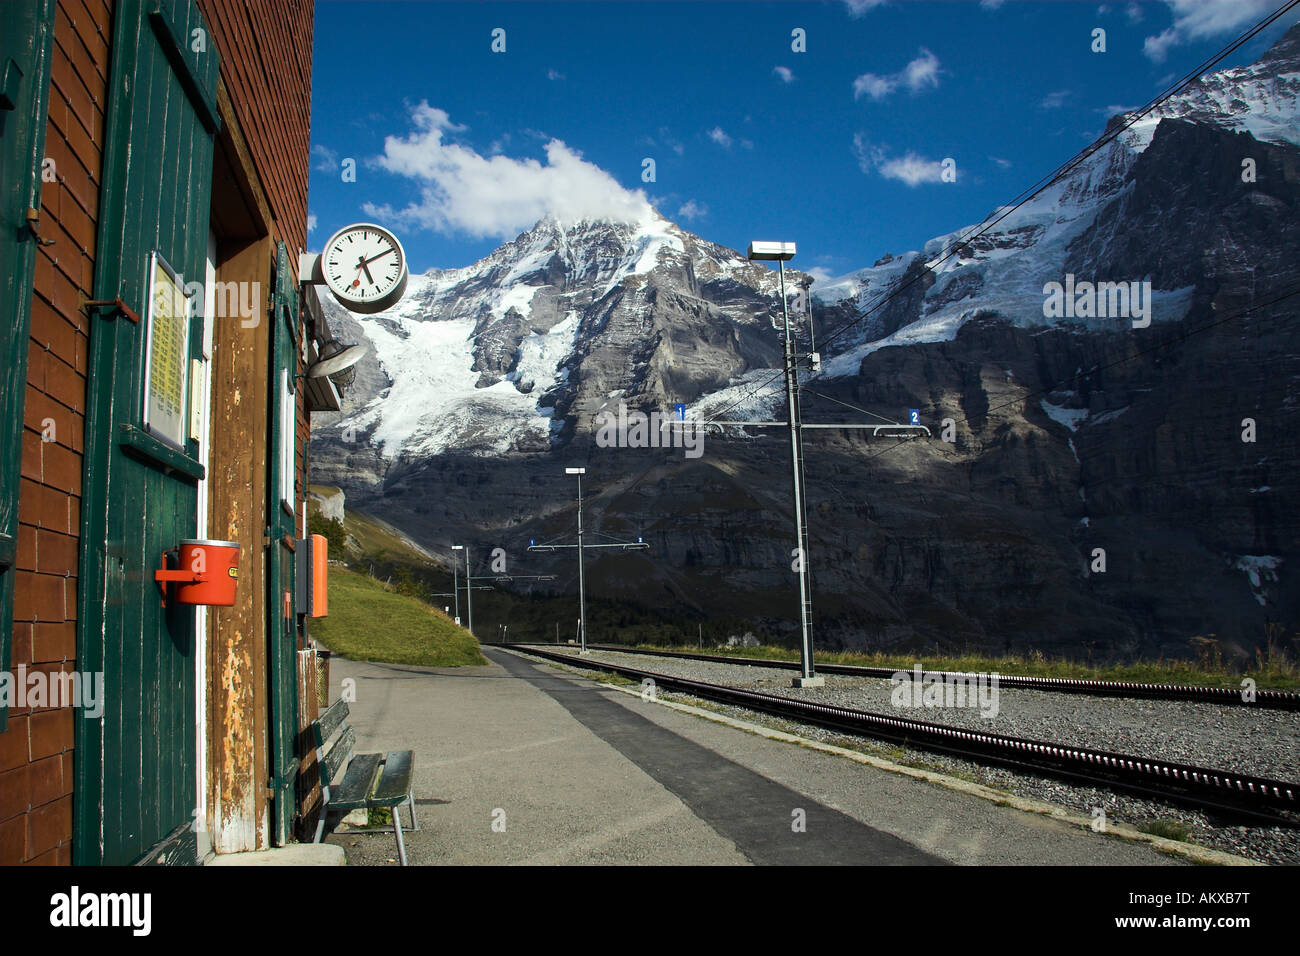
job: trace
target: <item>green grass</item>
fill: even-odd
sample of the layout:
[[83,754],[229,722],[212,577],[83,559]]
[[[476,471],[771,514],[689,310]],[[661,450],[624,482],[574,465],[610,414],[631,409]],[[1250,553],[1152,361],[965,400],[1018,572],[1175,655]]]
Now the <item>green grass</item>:
[[[1046,657],[1040,653],[995,657],[972,655],[942,655],[911,656],[898,654],[845,652],[814,652],[816,662],[909,670],[918,665],[925,670],[988,672],[1011,675],[1199,685],[1239,688],[1243,677],[1254,678],[1259,689],[1300,690],[1300,668],[1285,655],[1272,651],[1258,655],[1254,666],[1237,672],[1226,666],[1199,661],[1168,659],[1111,664],[1090,664]],[[796,649],[765,645],[751,648],[738,647],[706,648],[704,652],[762,660],[799,660],[799,653]],[[660,645],[638,644],[639,648],[699,653],[698,647],[691,645],[668,647]]]
[[[355,539],[357,554],[392,558],[420,565],[432,565],[430,556],[386,522],[363,513],[351,507],[346,507],[343,524],[346,533]],[[338,492],[338,487],[312,484],[310,490],[325,497]],[[331,549],[330,559],[343,560],[346,556]]]
[[1187,842],[1191,831],[1189,826],[1181,821],[1161,819],[1142,823],[1137,827],[1141,831],[1153,835],[1181,842]]
[[429,565],[433,563],[430,556],[421,550],[391,526],[381,520],[349,508],[344,521],[345,530],[356,540],[359,555],[375,555],[409,562],[419,565]]
[[483,658],[477,641],[440,611],[416,599],[386,590],[383,584],[364,575],[332,566],[329,570],[328,617],[313,620],[310,626],[311,636],[333,652],[353,660],[434,666],[484,665],[488,662]]

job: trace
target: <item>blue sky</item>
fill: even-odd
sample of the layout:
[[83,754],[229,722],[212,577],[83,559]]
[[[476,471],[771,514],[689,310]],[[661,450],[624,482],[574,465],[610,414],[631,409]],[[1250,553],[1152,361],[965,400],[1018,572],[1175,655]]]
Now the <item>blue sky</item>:
[[[550,212],[562,217],[635,206],[639,189],[666,217],[709,239],[741,250],[753,238],[795,240],[800,268],[837,276],[978,220],[1092,141],[1115,111],[1142,105],[1277,5],[1266,0],[1173,0],[1169,2],[838,2],[692,2],[356,3],[327,0],[316,5],[308,244],[315,250],[341,224],[368,219],[391,225],[403,240],[413,272],[468,265]],[[1250,63],[1295,20],[1293,14],[1232,56],[1225,65]],[[945,158],[955,161],[956,182],[940,181]],[[1106,52],[1091,51],[1097,27],[1106,30]],[[504,29],[505,52],[492,52],[493,30]],[[792,50],[794,29],[805,31],[806,53]],[[343,181],[345,159],[355,160],[355,182]],[[643,181],[645,159],[654,159],[655,182]]]

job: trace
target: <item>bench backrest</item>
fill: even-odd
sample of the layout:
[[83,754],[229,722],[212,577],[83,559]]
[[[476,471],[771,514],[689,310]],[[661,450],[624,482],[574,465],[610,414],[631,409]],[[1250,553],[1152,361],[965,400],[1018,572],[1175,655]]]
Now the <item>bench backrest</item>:
[[[346,721],[349,711],[346,701],[340,699],[330,706],[320,718],[312,724],[313,735],[320,767],[322,785],[329,788],[340,778],[355,748],[355,734]],[[325,748],[332,737],[333,743],[326,752]]]

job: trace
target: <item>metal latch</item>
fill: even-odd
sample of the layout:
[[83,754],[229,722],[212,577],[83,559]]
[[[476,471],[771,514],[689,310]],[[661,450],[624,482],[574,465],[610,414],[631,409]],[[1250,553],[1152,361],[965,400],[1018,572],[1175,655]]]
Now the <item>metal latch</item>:
[[33,208],[27,208],[25,215],[26,226],[36,239],[38,244],[44,246],[55,245],[55,239],[45,239],[41,237],[38,229],[39,225],[39,211]]

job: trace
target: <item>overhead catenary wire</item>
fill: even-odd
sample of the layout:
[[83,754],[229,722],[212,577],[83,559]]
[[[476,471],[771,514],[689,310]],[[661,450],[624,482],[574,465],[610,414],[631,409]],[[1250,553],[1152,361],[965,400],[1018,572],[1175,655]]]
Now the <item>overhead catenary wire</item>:
[[[1073,157],[1023,190],[1008,204],[1001,206],[979,223],[951,242],[938,257],[925,262],[921,271],[907,282],[891,285],[855,317],[822,337],[823,349],[918,282],[927,274],[933,274],[937,266],[960,252],[965,245],[987,232],[1028,202],[1054,184],[1167,100],[1171,98],[1213,66],[1246,43],[1299,4],[1300,0],[1288,0],[1284,4],[1216,53],[1206,59],[1144,106],[1128,114],[1126,121],[1107,130],[1096,140]],[[713,415],[704,425],[713,424],[729,411],[766,388],[784,374],[784,369],[776,372]]]
[[[1288,1],[1225,47],[1204,61],[1142,107],[1126,114],[1127,120],[1108,129],[1090,145],[1024,190],[1007,205],[997,208],[969,231],[951,242],[940,256],[925,263],[923,272],[933,272],[935,267],[960,252],[963,246],[983,234],[1060,180],[1192,82],[1300,3],[1300,0]],[[855,326],[899,292],[906,290],[922,278],[919,274],[874,306],[823,337],[823,348]]]
[[824,394],[803,386],[801,390],[812,395],[859,412],[866,415],[878,418],[889,424],[898,425],[902,424],[878,414],[841,400]]

